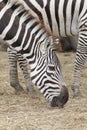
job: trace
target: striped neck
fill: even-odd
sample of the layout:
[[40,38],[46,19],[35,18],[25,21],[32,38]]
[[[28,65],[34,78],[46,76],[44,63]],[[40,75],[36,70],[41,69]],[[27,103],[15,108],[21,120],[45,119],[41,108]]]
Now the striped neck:
[[12,3],[8,2],[8,0],[3,2],[7,2],[6,4],[2,2],[0,2],[0,37],[4,40],[10,45],[15,48],[18,52],[24,53],[26,53],[24,52],[29,53],[29,57],[32,49],[32,53],[33,52],[32,48],[35,48],[32,46],[37,46],[35,45],[39,43],[39,44],[43,42],[48,35],[44,28],[43,27],[41,23],[40,23],[25,10],[22,5],[18,4],[16,3],[18,2]]
[[[26,58],[30,65],[32,71],[37,66],[41,59],[41,63],[42,61],[41,57],[43,52],[44,50],[45,52],[46,46],[50,40],[49,36],[45,29],[43,27],[41,23],[40,23],[23,8],[20,4],[14,3],[15,4],[7,2],[6,4],[2,3],[0,3],[0,11],[1,9],[0,16],[1,17],[0,24],[0,37],[6,41],[11,47],[15,48],[16,51],[21,53]],[[44,57],[46,56],[43,56],[44,61],[45,60]]]

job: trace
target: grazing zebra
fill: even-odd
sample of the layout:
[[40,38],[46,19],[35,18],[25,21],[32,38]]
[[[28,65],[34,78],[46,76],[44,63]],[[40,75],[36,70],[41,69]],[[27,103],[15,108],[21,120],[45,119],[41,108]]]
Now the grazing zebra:
[[42,24],[37,21],[34,17],[27,12],[23,6],[16,1],[17,2],[11,2],[8,0],[0,0],[0,38],[1,38],[6,42],[9,44],[10,48],[14,48],[17,52],[21,53],[27,60],[28,64],[29,63],[31,71],[31,76],[30,74],[33,83],[38,87],[40,91],[45,97],[50,104],[51,106],[56,107],[54,106],[63,107],[64,105],[68,100],[69,95],[67,87],[61,71],[61,67],[58,59],[55,52],[56,50],[55,43],[54,45],[55,39],[53,39],[42,25]]
[[24,91],[23,90],[23,89],[19,82],[18,76],[17,65],[17,60],[18,62],[20,67],[23,73],[24,78],[25,80],[25,84],[27,88],[27,91],[30,92],[32,93],[30,94],[34,93],[34,90],[33,85],[30,78],[30,74],[29,74],[27,66],[28,64],[25,58],[19,53],[17,53],[17,51],[15,49],[7,47],[9,48],[7,49],[9,62],[10,76],[10,84],[14,89],[15,87],[16,92]]
[[79,85],[80,87],[80,74],[83,66],[86,60],[87,56],[87,0],[20,0],[20,2],[22,2],[27,9],[27,10],[31,11],[32,14],[43,22],[44,25],[48,30],[50,32],[55,36],[61,37],[74,36],[78,36],[78,44],[77,49],[75,62],[74,73],[72,85],[72,89],[74,93],[74,97],[79,97],[81,93],[80,92]]
[[[27,87],[27,92],[31,92],[31,94],[36,94],[33,92],[35,92],[34,88],[32,87],[34,87],[32,83],[30,78],[30,74],[29,74],[27,65],[28,65],[26,60],[21,54],[17,53],[17,51],[13,49],[9,48],[7,50],[9,62],[9,67],[10,73],[9,71],[10,75],[10,84],[14,89],[15,87],[16,92],[24,91],[24,90],[20,84],[18,76],[18,72],[17,63],[18,62],[21,69],[22,70],[25,81],[26,89]],[[76,47],[72,47],[73,45],[73,41],[75,44],[75,39],[70,37],[66,37],[68,38],[61,38],[60,40],[62,47],[63,51],[71,51],[72,49],[74,52]],[[7,44],[3,45],[6,46],[6,45]]]

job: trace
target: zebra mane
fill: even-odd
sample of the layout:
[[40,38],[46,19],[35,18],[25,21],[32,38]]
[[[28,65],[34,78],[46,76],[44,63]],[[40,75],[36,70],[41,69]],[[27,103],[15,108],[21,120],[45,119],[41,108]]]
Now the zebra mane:
[[[26,10],[25,7],[21,3],[18,2],[18,0],[7,0],[9,2],[9,4],[11,4],[12,6],[11,8],[14,12],[15,8],[19,8],[18,12],[21,12],[21,14],[18,15],[20,17],[22,14],[23,18],[28,19],[30,17],[34,19],[34,17],[29,13],[29,10]],[[6,0],[5,0],[6,1]]]
[[1,1],[9,6],[9,7],[13,12],[17,7],[17,11],[15,11],[19,14],[17,16],[22,18],[26,21],[24,21],[26,25],[26,22],[29,18],[34,19],[36,20],[36,22],[40,24],[41,28],[42,28],[47,32],[49,36],[48,35],[48,39],[50,42],[50,43],[54,44],[52,43],[57,44],[58,42],[58,40],[51,34],[49,32],[44,25],[42,21],[38,20],[37,20],[38,19],[34,17],[30,12],[30,11],[25,8],[24,5],[17,0],[0,0]]
[[26,20],[31,17],[31,18],[36,20],[36,22],[40,23],[42,28],[44,28],[44,29],[50,36],[54,37],[52,33],[48,31],[48,29],[44,26],[43,21],[38,19],[32,15],[30,11],[26,9],[24,5],[17,0],[0,0],[1,1],[3,1],[6,5],[8,3],[9,6],[11,6],[11,10],[15,11],[13,10],[18,7],[18,9],[19,7],[18,12],[22,12],[18,15],[19,18],[22,14],[23,19],[27,19]]

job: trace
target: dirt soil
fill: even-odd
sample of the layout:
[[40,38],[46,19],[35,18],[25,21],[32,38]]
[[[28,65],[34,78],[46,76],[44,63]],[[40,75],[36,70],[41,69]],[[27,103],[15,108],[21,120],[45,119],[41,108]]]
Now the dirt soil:
[[87,130],[87,83],[87,63],[85,66],[82,72],[81,77],[81,90],[84,97],[85,98],[79,99],[73,99],[73,94],[70,87],[73,74],[73,66],[75,55],[75,53],[59,53],[58,55],[62,65],[62,69],[64,77],[66,81],[69,91],[70,97],[68,102],[63,109],[55,108],[51,108],[44,98],[39,92],[36,87],[36,93],[38,93],[34,96],[32,96],[26,92],[26,89],[24,81],[23,76],[20,69],[18,67],[19,73],[20,81],[25,90],[25,93],[17,94],[15,93],[14,89],[10,86],[9,79],[9,69],[7,56],[6,52],[0,52],[0,130]]

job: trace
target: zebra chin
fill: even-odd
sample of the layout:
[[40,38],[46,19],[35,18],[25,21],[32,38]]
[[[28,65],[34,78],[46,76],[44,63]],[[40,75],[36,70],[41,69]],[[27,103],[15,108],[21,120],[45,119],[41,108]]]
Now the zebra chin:
[[69,98],[69,95],[67,87],[63,86],[61,90],[60,95],[58,96],[53,97],[53,98],[50,105],[53,107],[56,107],[63,108],[63,107],[67,102]]

